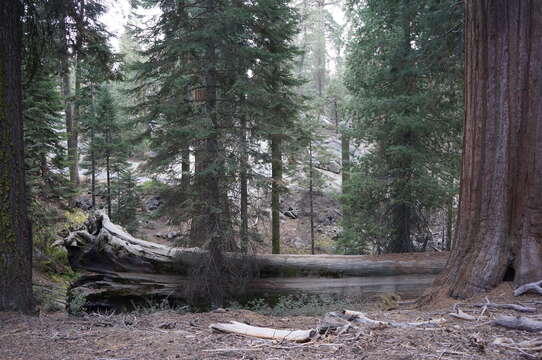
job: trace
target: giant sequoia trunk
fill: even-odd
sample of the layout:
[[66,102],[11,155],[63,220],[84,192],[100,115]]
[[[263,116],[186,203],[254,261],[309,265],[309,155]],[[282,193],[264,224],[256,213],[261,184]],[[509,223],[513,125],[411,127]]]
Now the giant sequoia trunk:
[[23,8],[19,1],[0,1],[0,8],[0,311],[7,310],[30,312],[32,308],[32,244],[30,224],[27,217],[23,145],[21,71],[22,31],[21,17],[23,13]]
[[[109,220],[104,212],[88,221],[87,230],[76,231],[62,242],[68,251],[70,264],[75,269],[84,271],[84,275],[72,285],[71,293],[85,295],[88,305],[113,307],[129,305],[133,301],[151,298],[166,298],[173,301],[185,301],[192,290],[206,286],[197,272],[209,259],[209,252],[196,248],[174,248],[134,238]],[[369,297],[379,293],[397,292],[412,298],[430,285],[435,276],[444,266],[447,254],[415,254],[380,257],[325,255],[257,255],[249,257],[234,253],[225,253],[221,274],[217,275],[217,282],[232,269],[249,269],[252,275],[247,277],[243,288],[230,295],[239,299],[245,296],[265,297],[292,294],[323,294],[343,296]]]
[[465,36],[466,44],[465,85],[466,112],[459,213],[452,254],[445,272],[436,283],[437,288],[454,297],[465,298],[495,287],[509,274],[517,285],[542,279],[542,48],[542,1],[534,0],[485,0],[465,2]]

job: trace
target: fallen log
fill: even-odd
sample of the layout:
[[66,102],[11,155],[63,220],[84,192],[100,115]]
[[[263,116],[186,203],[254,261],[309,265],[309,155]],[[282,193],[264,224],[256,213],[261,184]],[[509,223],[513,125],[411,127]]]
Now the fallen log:
[[317,331],[315,329],[303,330],[289,330],[260,327],[253,326],[234,321],[229,322],[231,323],[221,323],[211,324],[209,328],[216,331],[227,333],[231,333],[246,336],[281,341],[288,340],[286,341],[302,342],[300,343],[306,342],[316,335]]
[[538,332],[542,331],[542,321],[531,319],[527,317],[504,316],[500,316],[500,317],[493,321],[493,325],[501,326],[512,329],[523,330],[534,332]]
[[[192,270],[200,266],[208,252],[198,248],[176,248],[134,238],[118,225],[113,224],[104,212],[98,212],[86,223],[86,229],[73,232],[65,239],[57,243],[67,248],[70,265],[85,274],[72,285],[72,293],[85,296],[89,305],[102,306],[115,306],[138,298],[151,297],[166,298],[172,300],[182,299],[187,296],[185,289],[194,282]],[[415,297],[432,284],[435,275],[443,269],[447,258],[447,253],[395,255],[384,257],[328,255],[257,255],[245,257],[235,253],[225,253],[225,258],[231,262],[251,262],[253,270],[252,278],[248,284],[245,296],[277,296],[302,293],[309,294],[367,297],[384,293],[401,293],[404,298]]]

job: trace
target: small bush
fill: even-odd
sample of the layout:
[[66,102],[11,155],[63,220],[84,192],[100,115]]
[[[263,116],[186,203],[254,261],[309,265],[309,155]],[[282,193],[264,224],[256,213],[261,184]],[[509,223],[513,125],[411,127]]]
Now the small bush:
[[46,312],[55,312],[60,311],[64,308],[55,296],[52,290],[43,287],[39,287],[35,286],[33,292],[34,299],[37,305]]
[[264,299],[260,298],[250,300],[243,306],[237,302],[231,303],[229,308],[238,309],[242,308],[266,315],[277,316],[319,316],[331,311],[335,311],[342,308],[347,307],[353,303],[347,299],[341,299],[336,297],[323,295],[315,295],[302,294],[298,295],[291,295],[279,297],[273,305]]
[[80,316],[87,311],[85,306],[86,302],[86,298],[84,295],[80,294],[76,294],[69,298],[68,307],[68,313],[74,316]]
[[172,305],[168,299],[166,298],[160,300],[152,299],[145,299],[144,303],[138,303],[132,302],[133,311],[139,314],[144,315],[150,314],[162,311],[173,311],[179,314],[184,314],[188,313],[192,311],[191,307],[187,305]]

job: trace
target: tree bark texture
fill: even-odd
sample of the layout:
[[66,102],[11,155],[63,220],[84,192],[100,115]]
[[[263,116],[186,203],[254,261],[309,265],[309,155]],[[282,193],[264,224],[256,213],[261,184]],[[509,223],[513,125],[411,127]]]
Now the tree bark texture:
[[[248,152],[247,129],[248,124],[246,115],[241,113],[240,120],[240,125],[241,131],[240,138],[241,142],[240,167],[240,218],[241,222],[240,227],[240,240],[242,253],[248,251],[248,182]],[[241,112],[244,110],[245,99],[243,93],[241,96]]]
[[341,135],[341,160],[342,192],[344,194],[346,194],[347,190],[346,188],[350,177],[350,139],[348,134],[345,133],[349,130],[345,129]]
[[282,183],[282,163],[281,140],[280,135],[272,135],[271,138],[272,166],[272,195],[271,193],[272,201],[271,207],[272,217],[272,254],[280,254],[280,194]]
[[436,290],[443,290],[452,297],[465,298],[492,289],[502,281],[506,274],[514,274],[514,283],[518,285],[542,279],[542,56],[542,2],[535,0],[510,1],[500,0],[484,0],[465,2],[465,36],[466,48],[465,71],[465,126],[459,211],[453,249],[446,270],[436,283]]
[[22,29],[21,18],[23,14],[23,8],[19,1],[1,1],[0,6],[0,311],[11,310],[27,312],[31,312],[33,306],[32,293],[32,243],[31,226],[27,216],[27,199],[24,169],[24,158],[21,75]]
[[203,247],[208,237],[207,216],[208,218],[208,213],[206,212],[205,199],[206,184],[204,175],[206,167],[205,145],[203,141],[199,141],[195,144],[194,159],[194,183],[192,187],[192,202],[191,217],[190,240],[190,246],[197,247]]
[[65,17],[61,23],[62,27],[62,52],[60,62],[61,67],[62,89],[62,94],[65,106],[65,116],[67,139],[67,146],[68,162],[71,184],[75,186],[79,183],[77,161],[77,151],[75,143],[74,124],[74,111],[75,113],[74,102],[72,96],[70,76],[70,54],[69,50],[67,20],[66,21],[67,14],[64,14]]

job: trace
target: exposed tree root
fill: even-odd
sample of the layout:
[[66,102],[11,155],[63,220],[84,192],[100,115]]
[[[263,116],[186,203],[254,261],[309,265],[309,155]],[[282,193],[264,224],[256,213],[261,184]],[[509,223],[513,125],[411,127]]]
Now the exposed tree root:
[[539,294],[542,294],[542,280],[539,281],[525,284],[517,288],[514,292],[514,296],[519,296],[525,293],[530,291],[535,292]]

